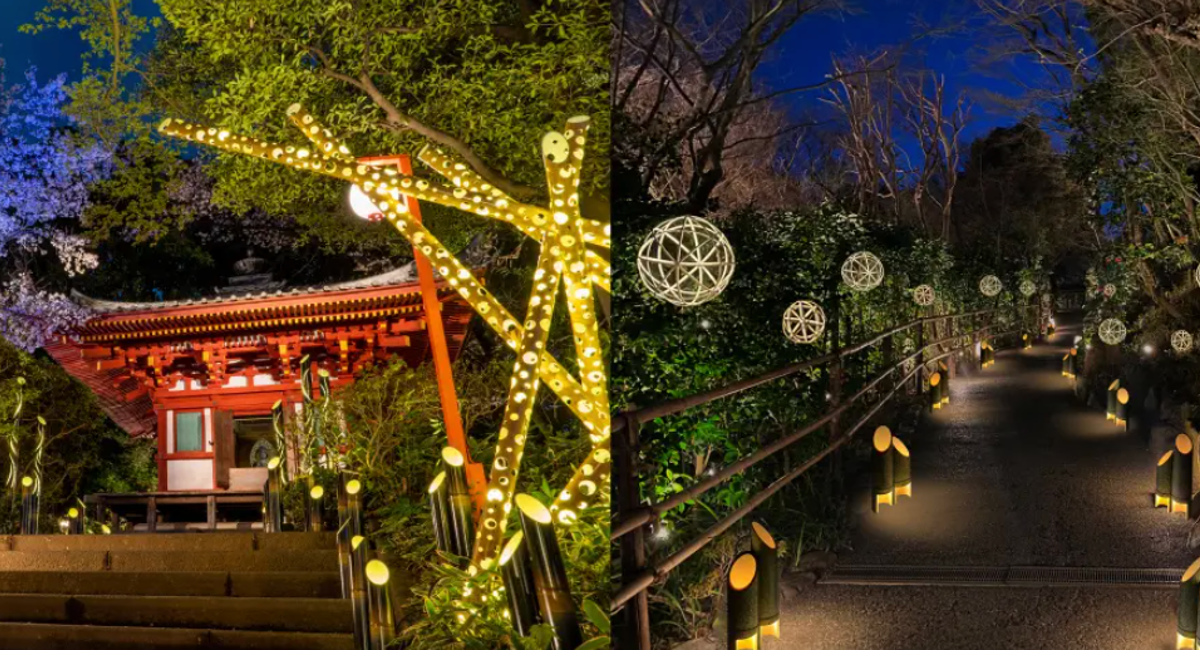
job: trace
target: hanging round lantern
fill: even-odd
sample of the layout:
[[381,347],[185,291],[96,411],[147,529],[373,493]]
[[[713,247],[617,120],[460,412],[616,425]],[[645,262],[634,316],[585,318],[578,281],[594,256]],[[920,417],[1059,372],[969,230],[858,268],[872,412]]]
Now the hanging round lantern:
[[1178,330],[1172,333],[1170,341],[1173,349],[1178,353],[1183,354],[1190,352],[1193,346],[1193,337],[1187,330]]
[[1036,284],[1030,280],[1025,280],[1020,283],[1019,290],[1023,296],[1028,297],[1032,296],[1037,290]]
[[655,297],[679,306],[695,306],[716,298],[727,286],[734,272],[735,262],[733,249],[723,233],[707,220],[692,216],[683,216],[670,219],[656,226],[643,242],[638,253],[638,272],[644,286]]
[[815,342],[819,339],[825,329],[826,319],[823,309],[815,302],[808,300],[799,300],[792,304],[785,312],[783,319],[783,330],[788,339],[799,344],[807,344]]
[[1103,295],[1107,298],[1112,298],[1115,294],[1117,290],[1116,286],[1112,284],[1106,284],[1103,288]]
[[935,291],[929,284],[922,284],[915,288],[913,294],[914,301],[917,305],[924,306],[929,306],[933,304],[935,300]]
[[993,297],[999,294],[1003,287],[1002,283],[999,278],[993,275],[987,275],[980,280],[979,288],[982,294],[988,297]]
[[1101,339],[1105,344],[1114,345],[1120,344],[1125,338],[1127,333],[1125,326],[1120,320],[1113,318],[1109,318],[1100,323],[1098,332]]
[[884,267],[880,259],[872,253],[865,251],[861,251],[853,254],[845,261],[841,269],[842,278],[850,288],[857,291],[868,291],[880,285],[884,277]]

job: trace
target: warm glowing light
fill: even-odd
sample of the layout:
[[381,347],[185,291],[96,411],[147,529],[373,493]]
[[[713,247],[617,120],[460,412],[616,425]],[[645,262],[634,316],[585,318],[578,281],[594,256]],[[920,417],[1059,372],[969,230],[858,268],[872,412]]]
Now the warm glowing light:
[[352,212],[357,216],[363,219],[375,221],[383,218],[382,212],[362,189],[358,184],[351,184],[349,192],[349,205]]
[[68,511],[68,517],[72,519],[79,517],[79,512],[77,508],[72,507]]
[[1122,388],[1117,391],[1117,400],[1122,404],[1126,404],[1130,401],[1130,396],[1128,390],[1124,388]]
[[757,562],[752,554],[743,554],[735,562],[730,571],[729,580],[729,588],[739,591],[745,590],[753,581],[757,572]]
[[315,485],[310,491],[310,497],[314,500],[318,500],[322,498],[324,493],[324,488],[319,485]]
[[780,622],[778,618],[776,620],[766,625],[761,626],[760,631],[760,636],[770,636],[776,638],[781,638],[780,627]]
[[499,560],[499,564],[502,566],[506,564],[517,551],[523,539],[523,532],[518,530],[504,547]]
[[527,494],[518,494],[515,498],[515,503],[522,513],[526,516],[541,524],[548,524],[552,523],[552,518],[549,509],[536,498]]
[[281,457],[276,456],[269,459],[267,466],[268,470],[274,470],[278,468],[281,461]]
[[378,586],[383,586],[388,582],[390,575],[388,567],[380,560],[374,559],[365,564],[365,573],[368,580],[372,583]]
[[33,480],[30,476],[26,476],[21,479],[21,485],[25,487],[31,487],[33,484]]
[[464,466],[465,458],[461,451],[452,447],[445,447],[442,452],[442,458],[448,465],[456,467]]
[[873,435],[873,445],[875,450],[880,453],[884,453],[891,447],[893,439],[890,430],[887,426],[880,426],[875,431]]
[[345,490],[348,494],[353,495],[358,494],[361,489],[361,483],[356,479],[352,479],[345,484]]

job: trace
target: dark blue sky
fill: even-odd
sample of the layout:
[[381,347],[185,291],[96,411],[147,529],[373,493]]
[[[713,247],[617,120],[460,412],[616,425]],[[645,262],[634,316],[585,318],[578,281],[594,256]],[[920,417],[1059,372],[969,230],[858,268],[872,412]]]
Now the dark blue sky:
[[[81,72],[81,56],[87,48],[77,33],[60,30],[48,30],[34,36],[18,32],[20,25],[32,22],[34,16],[43,4],[40,0],[5,0],[0,5],[0,58],[5,59],[8,82],[13,83],[19,80],[25,69],[31,64],[37,66],[39,79],[45,79],[65,72],[71,81],[79,80]],[[156,3],[152,0],[134,0],[134,9],[140,15],[160,15]]]
[[[858,11],[837,17],[828,16],[804,20],[784,37],[773,57],[761,67],[762,80],[771,87],[782,88],[819,81],[829,72],[831,53],[868,52],[882,47],[907,43],[919,30],[917,20],[932,26],[981,19],[971,0],[860,0]],[[19,80],[21,72],[30,64],[37,65],[40,77],[45,78],[65,72],[71,80],[78,80],[80,73],[80,56],[86,47],[75,33],[51,30],[35,36],[18,33],[18,26],[30,21],[41,4],[40,0],[7,0],[0,9],[0,56],[6,59],[9,84]],[[977,34],[961,32],[953,35],[921,40],[915,46],[909,60],[946,75],[951,92],[985,89],[1001,93],[1015,92],[1010,85],[979,73],[968,51],[977,45]],[[997,126],[1011,125],[1021,119],[1022,115],[975,100],[971,113],[971,121],[964,134],[968,141]],[[818,92],[791,96],[790,102],[798,113],[814,105]],[[159,14],[154,0],[135,0],[135,9],[142,14]],[[1036,69],[1030,65],[1029,74],[1036,74]]]
[[[977,28],[984,19],[970,0],[860,0],[858,12],[804,20],[789,32],[780,43],[777,54],[761,68],[765,82],[778,89],[818,82],[831,70],[831,53],[869,53],[881,48],[909,44],[906,64],[924,67],[945,75],[950,95],[965,91],[973,104],[964,137],[967,142],[998,126],[1009,126],[1019,121],[1024,115],[985,101],[980,90],[1012,96],[1018,91],[1011,84],[981,72],[976,62],[982,35]],[[914,36],[927,32],[920,24],[927,26],[968,25],[973,27],[913,41]],[[793,95],[790,103],[800,112],[812,106],[822,91]],[[1041,68],[1029,62],[1015,62],[1009,70],[1036,79]]]

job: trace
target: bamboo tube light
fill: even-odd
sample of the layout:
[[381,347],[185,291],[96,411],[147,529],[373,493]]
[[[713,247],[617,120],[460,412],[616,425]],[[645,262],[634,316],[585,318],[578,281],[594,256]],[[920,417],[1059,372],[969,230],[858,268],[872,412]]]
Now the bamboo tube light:
[[67,530],[67,534],[72,534],[74,535],[83,534],[84,530],[84,518],[78,508],[72,507],[68,509],[67,516],[68,525]]
[[1069,352],[1069,368],[1070,372],[1069,376],[1072,380],[1076,378],[1079,370],[1078,365],[1079,361],[1078,356],[1078,348],[1072,348]]
[[431,522],[438,551],[444,553],[450,552],[451,538],[450,534],[449,503],[448,488],[445,481],[447,473],[441,472],[434,478],[428,489],[431,507]]
[[1028,349],[1032,348],[1032,340],[1029,334],[1027,332],[1022,334],[1022,339],[1023,349]]
[[942,376],[940,372],[935,372],[929,377],[930,395],[930,403],[933,410],[940,409],[943,403]]
[[1053,337],[1055,333],[1056,325],[1054,319],[1050,319],[1047,326],[1047,338]]
[[758,572],[757,561],[752,553],[743,553],[736,558],[729,573],[727,603],[728,650],[758,650],[760,637],[760,625],[758,609]]
[[950,401],[950,375],[948,366],[945,361],[938,361],[941,389],[941,399],[943,404],[948,404]]
[[542,619],[555,632],[552,646],[556,650],[575,650],[582,642],[582,636],[563,561],[554,529],[550,510],[533,496],[526,494],[517,494],[514,499],[520,514],[520,522],[529,553],[533,560],[533,576]]
[[1156,469],[1156,474],[1154,498],[1154,507],[1165,507],[1170,511],[1171,505],[1173,457],[1175,452],[1173,450],[1165,453],[1158,462]]
[[346,489],[348,480],[345,472],[339,472],[338,477],[337,505],[338,527],[336,533],[336,543],[338,555],[338,563],[342,597],[344,599],[350,597],[350,553],[349,543],[350,539],[348,521],[348,495]]
[[1123,426],[1128,429],[1129,406],[1130,396],[1129,391],[1124,388],[1119,388],[1116,394],[1117,400],[1115,415],[1115,423],[1119,426]]
[[1198,613],[1200,613],[1200,559],[1196,559],[1187,569],[1181,579],[1180,593],[1178,604],[1178,616],[1176,649],[1192,649],[1196,647]]
[[390,573],[387,566],[381,561],[377,559],[373,559],[366,563],[364,572],[367,579],[368,596],[370,615],[370,637],[372,650],[382,650],[390,644],[394,636],[395,627],[390,598],[390,594],[387,585],[390,578]]
[[873,438],[873,448],[872,469],[874,490],[872,508],[874,512],[879,512],[881,505],[890,505],[894,503],[894,489],[895,485],[892,446],[892,435],[887,426],[881,426],[876,429]]
[[523,543],[523,532],[517,531],[503,549],[499,561],[503,583],[505,588],[508,611],[513,628],[523,637],[529,636],[533,626],[540,621],[531,560],[527,545]]
[[465,458],[459,450],[452,447],[445,447],[442,453],[443,467],[446,478],[445,483],[447,490],[447,516],[449,520],[449,551],[455,555],[465,557],[471,554],[474,533],[473,528],[472,510],[473,506],[469,493],[465,470]]
[[281,459],[278,455],[270,458],[267,465],[268,475],[266,497],[266,530],[270,533],[277,533],[282,532],[283,511],[280,494],[281,484]]
[[24,476],[21,480],[21,513],[20,534],[27,535],[34,535],[38,533],[38,518],[32,477],[28,476]]
[[759,581],[758,588],[758,613],[760,638],[768,636],[780,638],[780,588],[777,544],[768,531],[758,522],[752,522],[751,549],[757,564]]
[[353,534],[350,541],[351,579],[351,608],[356,650],[369,647],[371,638],[370,609],[365,570],[367,545],[364,537],[360,534]]
[[1120,387],[1120,378],[1113,380],[1107,390],[1107,399],[1106,418],[1109,420],[1116,420],[1117,406],[1117,392]]
[[893,466],[894,498],[897,499],[901,496],[912,496],[911,456],[907,447],[898,437],[892,437],[892,452]]
[[1192,458],[1193,445],[1189,436],[1182,433],[1175,438],[1175,453],[1172,461],[1171,480],[1171,513],[1179,512],[1188,516],[1192,494],[1193,465]]
[[309,491],[308,510],[308,521],[307,530],[310,532],[320,532],[323,528],[323,520],[322,522],[324,488],[320,485],[313,485]]

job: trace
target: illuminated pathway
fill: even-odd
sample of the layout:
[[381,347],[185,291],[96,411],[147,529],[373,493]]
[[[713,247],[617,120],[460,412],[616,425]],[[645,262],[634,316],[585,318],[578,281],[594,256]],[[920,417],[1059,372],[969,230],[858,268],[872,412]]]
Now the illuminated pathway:
[[[1029,566],[1076,567],[1185,567],[1195,558],[1185,545],[1189,524],[1183,517],[1152,508],[1150,497],[1155,459],[1166,447],[1166,430],[1158,431],[1150,446],[1106,421],[1103,412],[1085,407],[1072,396],[1069,381],[1060,375],[1061,361],[1079,326],[1066,322],[1052,342],[1026,350],[1001,351],[992,369],[954,378],[951,406],[926,417],[909,443],[913,456],[914,496],[873,516],[868,507],[869,483],[863,482],[855,491],[853,552],[841,553],[838,564],[994,567]],[[1174,647],[1177,589],[1101,587],[996,587],[815,585],[784,576],[791,589],[782,611],[783,640],[766,639],[763,648],[809,650],[958,650],[1103,648],[1107,650],[1167,650]]]

